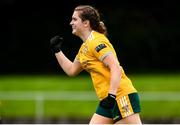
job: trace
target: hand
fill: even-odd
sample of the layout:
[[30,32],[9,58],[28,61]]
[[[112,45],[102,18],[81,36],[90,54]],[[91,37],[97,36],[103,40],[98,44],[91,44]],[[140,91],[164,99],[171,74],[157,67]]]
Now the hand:
[[55,37],[51,38],[50,43],[50,47],[54,53],[57,53],[61,51],[61,47],[63,42],[64,41],[62,37],[58,36],[53,36]]
[[113,108],[116,102],[116,96],[112,94],[109,93],[107,97],[100,101],[100,106],[104,108],[109,109]]

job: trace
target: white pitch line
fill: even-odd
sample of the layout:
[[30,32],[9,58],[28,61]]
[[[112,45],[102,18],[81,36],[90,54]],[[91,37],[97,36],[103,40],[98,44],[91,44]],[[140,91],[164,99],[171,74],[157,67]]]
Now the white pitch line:
[[[54,100],[71,101],[97,101],[98,99],[94,91],[0,91],[0,99],[3,100],[37,100],[37,97],[41,97],[42,100]],[[147,92],[139,92],[140,100],[145,101],[180,101],[180,92],[172,92],[168,91],[160,92],[149,92],[145,91]]]

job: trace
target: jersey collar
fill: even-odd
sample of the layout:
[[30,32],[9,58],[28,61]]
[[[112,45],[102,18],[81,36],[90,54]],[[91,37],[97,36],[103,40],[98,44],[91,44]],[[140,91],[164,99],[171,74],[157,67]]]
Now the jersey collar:
[[87,39],[85,42],[90,40],[94,39],[94,35],[93,34],[94,30],[92,30]]

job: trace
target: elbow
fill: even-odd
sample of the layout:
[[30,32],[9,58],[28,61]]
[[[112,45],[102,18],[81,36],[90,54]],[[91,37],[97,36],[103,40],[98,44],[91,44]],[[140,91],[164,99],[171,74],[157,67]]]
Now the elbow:
[[64,70],[66,74],[70,77],[74,77],[76,75],[71,65],[67,70]]
[[73,73],[68,72],[70,73],[66,73],[69,77],[73,77],[77,75]]
[[68,68],[70,69],[66,70],[66,74],[71,77],[77,76],[82,70],[83,69],[77,68]]
[[73,77],[77,75],[78,73],[72,70],[70,70],[67,72],[66,73],[69,77]]
[[75,77],[77,75],[71,74],[67,75],[70,77]]

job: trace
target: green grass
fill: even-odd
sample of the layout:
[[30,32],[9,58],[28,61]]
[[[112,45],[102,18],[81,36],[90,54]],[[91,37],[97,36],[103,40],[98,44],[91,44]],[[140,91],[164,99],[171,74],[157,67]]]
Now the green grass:
[[91,81],[91,78],[87,76],[83,77],[85,76],[70,77],[62,75],[49,75],[51,76],[43,75],[25,75],[21,76],[15,75],[12,75],[8,76],[0,76],[0,92],[1,90],[6,91],[24,91],[28,90],[32,91],[36,91],[40,90],[44,91],[48,90],[49,91],[56,91],[69,90],[73,91],[88,90],[92,90],[93,88]]
[[[66,91],[94,91],[94,90],[90,76],[82,75],[75,77],[71,78],[67,76],[61,75],[23,75],[25,76],[17,75],[2,75],[0,78],[0,91]],[[79,118],[80,117],[89,118],[95,112],[98,101],[57,101],[44,101],[44,117],[75,117]],[[138,91],[171,91],[180,92],[180,74],[130,74],[129,77]],[[180,116],[179,106],[180,102],[176,101],[170,102],[172,101],[141,101],[142,112],[141,115],[142,118],[172,118],[174,117],[179,118]],[[0,114],[4,117],[35,117],[35,101],[27,101],[19,100],[15,101],[11,100],[1,100],[0,107]]]
[[8,117],[6,118],[11,117],[9,118],[16,117],[21,117],[25,116],[30,117],[34,117],[35,113],[34,110],[35,112],[35,105],[34,101],[18,101],[12,100],[14,101],[10,100],[2,100],[1,104],[2,102],[1,109],[2,107],[1,116],[4,117]]
[[142,101],[141,104],[142,111],[141,113],[141,117],[145,119],[159,119],[157,118],[163,119],[167,119],[172,118],[170,119],[176,118],[180,118],[180,113],[179,106],[180,102],[176,102],[162,101],[157,102],[157,101],[150,102]]
[[[95,112],[96,108],[96,107],[98,103],[93,101],[86,102],[80,101],[74,101],[73,103],[70,101],[63,101],[65,102],[57,101],[47,101],[46,105],[45,106],[46,110],[45,111],[45,117],[67,117],[65,116],[70,117],[84,118],[91,117],[91,115]],[[60,112],[57,112],[57,110],[58,108]],[[67,107],[64,106],[67,105]],[[47,107],[52,107],[50,108]]]
[[128,76],[130,77],[135,87],[140,91],[180,91],[180,74],[137,74],[135,75],[136,74]]

